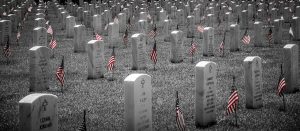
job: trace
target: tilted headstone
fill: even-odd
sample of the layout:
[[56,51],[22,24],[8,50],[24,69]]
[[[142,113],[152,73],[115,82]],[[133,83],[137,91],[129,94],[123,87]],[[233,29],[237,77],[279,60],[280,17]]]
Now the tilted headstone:
[[142,70],[146,69],[146,59],[147,55],[146,50],[146,38],[144,34],[138,33],[140,34],[134,34],[131,36],[132,40],[132,69],[135,70]]
[[84,25],[75,25],[74,28],[74,52],[85,52],[86,36],[86,29]]
[[48,48],[44,46],[35,46],[29,49],[30,54],[29,63],[29,72],[30,76],[29,79],[30,87],[30,91],[44,91],[48,89],[49,87],[49,64],[49,48]]
[[230,51],[232,52],[237,51],[239,50],[239,46],[238,48],[240,41],[240,36],[239,25],[237,24],[234,24],[230,25]]
[[73,38],[74,36],[74,27],[76,24],[75,17],[73,16],[67,16],[66,19],[66,33],[68,38]]
[[203,55],[206,56],[213,56],[214,54],[214,46],[213,48],[214,42],[214,29],[211,27],[205,27],[204,30],[203,34],[204,40],[203,51]]
[[286,81],[286,85],[287,87],[284,91],[284,92],[289,93],[291,93],[298,89],[299,79],[298,72],[299,74],[299,58],[298,60],[299,54],[299,48],[297,44],[288,44],[283,47],[284,49],[284,76]]
[[257,56],[249,56],[245,58],[243,63],[244,67],[244,74],[246,93],[246,108],[250,108],[254,109],[259,108],[263,106],[262,89],[263,84],[262,81],[262,67],[261,58]]
[[216,112],[217,104],[216,91],[217,85],[216,70],[217,64],[213,62],[209,61],[200,61],[195,67],[195,96],[195,125],[198,127],[205,127],[210,125],[214,123],[216,123]]
[[33,34],[33,39],[31,47],[32,45],[32,47],[35,46],[39,45],[40,46],[47,46],[47,33],[45,28],[43,27],[36,27],[35,29],[34,27]]
[[104,43],[101,39],[100,41],[94,40],[92,40],[87,43],[88,65],[88,79],[103,78],[105,73],[104,71],[105,67],[104,62]]
[[58,97],[52,94],[36,93],[28,95],[19,101],[19,130],[22,131],[58,131],[58,107],[57,105]]
[[184,41],[183,38],[183,32],[180,30],[176,30],[171,32],[171,46],[170,50],[171,48],[170,55],[170,61],[173,63],[179,63],[183,61],[183,56],[182,52],[183,53],[182,49],[183,41]]
[[146,74],[131,74],[124,79],[125,99],[125,113],[126,131],[151,131],[152,129],[152,93],[151,76],[150,76]]

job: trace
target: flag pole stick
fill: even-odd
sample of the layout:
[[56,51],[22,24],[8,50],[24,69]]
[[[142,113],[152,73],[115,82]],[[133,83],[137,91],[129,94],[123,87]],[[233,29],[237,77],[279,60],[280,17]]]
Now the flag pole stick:
[[235,123],[236,127],[238,127],[237,120],[237,108],[236,106],[235,115]]
[[282,93],[283,99],[283,111],[286,111],[286,106],[285,102],[284,93]]
[[64,93],[63,90],[64,85],[62,85],[61,90],[62,93]]

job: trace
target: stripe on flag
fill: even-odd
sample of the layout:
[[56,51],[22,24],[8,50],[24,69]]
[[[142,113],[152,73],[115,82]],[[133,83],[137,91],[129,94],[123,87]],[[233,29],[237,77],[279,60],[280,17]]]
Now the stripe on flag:
[[157,61],[157,53],[156,42],[155,42],[152,50],[150,56],[151,59],[154,63],[155,65]]
[[284,77],[282,76],[284,75],[281,75],[278,83],[277,90],[277,95],[282,96],[283,94],[283,92],[286,87],[286,82]]
[[57,45],[57,44],[56,40],[52,38],[52,40],[51,40],[49,45],[51,49],[54,49]]
[[108,63],[107,67],[109,71],[113,70],[115,62],[116,62],[115,57],[114,49],[113,47],[113,51]]
[[100,36],[102,35],[99,35],[97,32],[95,38],[97,38],[95,39],[99,41],[102,40],[104,39]]
[[53,30],[51,25],[49,25],[47,31],[47,33],[51,34],[52,36],[53,34]]
[[237,90],[234,90],[231,94],[229,98],[227,109],[227,115],[228,115],[236,111],[239,98]]
[[202,25],[198,25],[197,27],[197,31],[200,32],[202,32],[203,34],[204,30],[204,27]]

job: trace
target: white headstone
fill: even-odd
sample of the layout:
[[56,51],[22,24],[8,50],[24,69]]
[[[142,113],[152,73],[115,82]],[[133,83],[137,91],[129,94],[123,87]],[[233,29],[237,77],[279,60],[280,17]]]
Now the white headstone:
[[30,56],[29,61],[29,72],[30,76],[29,79],[30,87],[30,91],[43,91],[48,89],[49,87],[48,82],[49,84],[49,48],[48,48],[44,46],[35,46],[29,49]]
[[239,49],[238,44],[239,46],[240,41],[240,37],[239,33],[240,35],[239,26],[238,24],[233,24],[231,25],[230,26],[230,50],[231,52],[238,51]]
[[67,37],[69,38],[73,38],[74,36],[74,27],[76,24],[75,17],[73,16],[67,16],[66,19],[66,29]]
[[209,61],[200,61],[195,67],[195,84],[196,88],[195,97],[195,125],[198,127],[205,127],[210,125],[216,122],[216,111],[217,105],[216,100],[217,102],[216,93],[216,88],[217,83],[216,74],[216,70],[217,64],[213,62]]
[[58,108],[57,103],[58,99],[57,96],[50,94],[35,93],[33,94],[28,95],[19,101],[19,130],[22,131],[58,131],[58,115],[57,110]]
[[203,51],[203,55],[206,56],[213,56],[214,54],[214,46],[213,48],[214,42],[214,29],[211,27],[205,27],[204,30],[203,34],[204,40]]
[[132,38],[132,69],[135,70],[142,70],[146,68],[146,55],[147,57],[146,48],[146,41],[145,37],[146,38],[144,34],[133,34],[131,38]]
[[183,61],[182,47],[184,39],[183,41],[183,32],[179,30],[176,30],[171,32],[171,46],[170,50],[171,48],[170,55],[170,61],[173,63],[179,63]]
[[104,62],[104,43],[101,39],[100,41],[94,40],[92,40],[88,42],[87,47],[88,61],[88,79],[103,78],[104,76],[104,71],[105,67]]
[[298,60],[299,54],[299,48],[297,44],[288,44],[283,47],[284,49],[284,65],[283,63],[284,70],[284,74],[286,82],[287,87],[284,92],[289,93],[294,92],[297,88],[299,83],[296,82],[299,82],[298,74],[299,72],[299,58]]
[[85,52],[86,38],[86,29],[84,25],[75,25],[74,28],[75,31],[74,36],[74,52]]
[[249,56],[244,59],[244,75],[246,91],[246,108],[252,108],[254,109],[259,108],[263,106],[262,89],[262,67],[261,58],[257,56]]
[[39,45],[40,46],[47,46],[47,33],[45,28],[43,27],[36,27],[38,28],[34,28],[33,33],[33,42],[32,47],[35,46]]
[[152,129],[152,93],[151,76],[150,76],[146,74],[132,74],[128,76],[127,76],[124,81],[125,97],[125,113],[126,131],[151,131]]

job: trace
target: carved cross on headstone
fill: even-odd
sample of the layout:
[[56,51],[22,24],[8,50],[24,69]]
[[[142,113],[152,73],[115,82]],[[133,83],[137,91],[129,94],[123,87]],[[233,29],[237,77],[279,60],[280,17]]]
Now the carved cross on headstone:
[[141,83],[142,87],[140,88],[144,88],[145,80],[143,79],[142,78]]
[[210,74],[212,70],[212,66],[210,64],[209,68],[209,72]]
[[46,107],[48,104],[48,103],[45,98],[42,104],[43,111],[46,111]]

